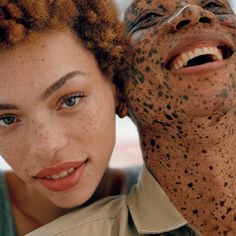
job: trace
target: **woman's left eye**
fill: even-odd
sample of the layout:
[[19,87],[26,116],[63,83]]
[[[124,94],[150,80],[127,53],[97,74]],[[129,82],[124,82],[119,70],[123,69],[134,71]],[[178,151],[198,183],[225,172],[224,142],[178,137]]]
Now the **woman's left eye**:
[[62,98],[61,107],[62,108],[67,108],[76,106],[84,96],[83,94],[79,93],[73,93],[75,94],[71,94],[66,96]]

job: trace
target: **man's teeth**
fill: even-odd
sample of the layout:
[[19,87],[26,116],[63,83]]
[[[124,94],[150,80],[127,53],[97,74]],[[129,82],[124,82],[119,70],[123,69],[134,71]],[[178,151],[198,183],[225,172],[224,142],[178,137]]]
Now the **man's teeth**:
[[63,178],[67,176],[72,173],[75,169],[76,168],[70,168],[70,169],[63,171],[57,175],[47,176],[46,175],[46,179],[52,180],[53,179],[54,180]]
[[180,59],[176,61],[178,62],[175,62],[173,66],[174,66],[175,70],[177,70],[181,69],[187,65],[190,60],[203,55],[212,55],[212,59],[215,61],[218,61],[223,60],[223,56],[221,50],[220,50],[216,47],[205,47],[201,48],[196,48],[195,50],[182,53],[177,57]]

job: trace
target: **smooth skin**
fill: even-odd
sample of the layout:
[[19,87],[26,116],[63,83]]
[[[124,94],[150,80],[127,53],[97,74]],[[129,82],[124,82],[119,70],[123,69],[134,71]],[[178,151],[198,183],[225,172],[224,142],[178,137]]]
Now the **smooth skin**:
[[[115,110],[117,101],[115,97],[115,85],[101,73],[94,56],[87,50],[82,47],[79,40],[68,30],[51,31],[40,34],[38,38],[30,41],[26,41],[8,50],[1,50],[0,57],[0,140],[0,153],[26,185],[12,173],[6,174],[18,232],[20,236],[68,211],[60,208],[72,208],[80,205],[87,201],[95,191],[107,168],[115,142]],[[52,191],[44,187],[35,176],[38,172],[47,167],[53,167],[59,164],[78,161],[87,162],[76,184],[71,188],[65,191]],[[28,204],[24,204],[26,198]],[[47,208],[49,214],[45,214]]]

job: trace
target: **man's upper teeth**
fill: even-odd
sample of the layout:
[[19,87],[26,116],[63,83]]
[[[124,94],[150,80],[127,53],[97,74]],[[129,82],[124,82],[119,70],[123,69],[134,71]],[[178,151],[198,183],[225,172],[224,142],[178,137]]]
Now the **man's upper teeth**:
[[196,48],[195,50],[181,53],[177,62],[174,63],[174,67],[176,70],[180,69],[184,67],[188,64],[188,61],[196,57],[203,55],[212,55],[213,60],[223,60],[223,58],[221,50],[216,47],[205,47],[201,48]]
[[54,180],[66,177],[67,176],[75,170],[74,168],[70,168],[70,169],[63,171],[56,175],[48,176],[45,177],[48,179],[53,179]]

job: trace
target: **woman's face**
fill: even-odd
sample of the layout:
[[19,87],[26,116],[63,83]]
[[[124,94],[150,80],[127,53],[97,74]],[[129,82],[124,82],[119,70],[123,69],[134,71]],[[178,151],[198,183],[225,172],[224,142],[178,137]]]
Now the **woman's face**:
[[0,153],[21,178],[28,184],[32,186],[42,193],[55,204],[62,207],[73,207],[84,203],[94,192],[107,167],[115,143],[115,110],[114,85],[105,78],[101,73],[93,55],[82,47],[78,39],[69,31],[41,33],[37,40],[21,44],[13,49],[2,50],[0,54],[0,148]]

